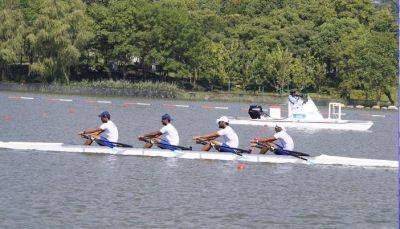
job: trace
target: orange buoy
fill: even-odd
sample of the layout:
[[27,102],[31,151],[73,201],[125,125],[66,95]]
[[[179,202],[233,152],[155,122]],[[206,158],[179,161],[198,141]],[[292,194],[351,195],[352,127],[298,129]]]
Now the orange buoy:
[[245,164],[240,163],[240,164],[237,165],[237,169],[240,171],[244,170],[245,168]]
[[8,115],[3,115],[3,121],[6,122],[10,120],[10,116]]

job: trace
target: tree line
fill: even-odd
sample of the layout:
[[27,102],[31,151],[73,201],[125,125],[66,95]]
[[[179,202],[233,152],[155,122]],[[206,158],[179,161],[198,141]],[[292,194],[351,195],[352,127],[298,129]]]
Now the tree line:
[[0,0],[0,72],[2,80],[22,80],[10,74],[17,68],[25,67],[27,73],[23,80],[31,82],[60,82],[68,84],[72,80],[86,79],[89,72],[95,79],[103,76],[114,77],[117,71],[119,80],[142,74],[145,68],[155,77],[187,82],[191,88],[283,91],[293,87],[299,90],[324,93],[334,91],[340,94],[341,98],[349,99],[352,90],[362,90],[366,99],[373,99],[379,102],[384,93],[393,104],[391,90],[397,82],[397,29],[396,22],[397,4],[393,1],[345,0],[138,0]]

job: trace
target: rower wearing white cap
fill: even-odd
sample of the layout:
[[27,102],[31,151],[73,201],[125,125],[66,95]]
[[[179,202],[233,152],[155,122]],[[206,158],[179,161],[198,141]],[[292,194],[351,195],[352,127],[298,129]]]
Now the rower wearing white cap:
[[[229,120],[226,116],[222,116],[216,120],[216,122],[221,130],[204,135],[198,136],[194,136],[193,139],[195,140],[199,140],[210,141],[201,149],[204,151],[208,151],[214,146],[218,151],[223,152],[234,152],[233,148],[238,148],[239,144],[239,141],[238,136],[234,130],[229,126]],[[219,137],[222,136],[226,142],[222,143],[221,142],[214,140]]]
[[276,125],[275,128],[275,132],[276,132],[273,136],[266,138],[255,138],[251,140],[251,146],[254,147],[259,143],[263,144],[264,147],[261,148],[260,153],[261,154],[265,154],[269,149],[273,152],[278,155],[291,155],[287,152],[289,151],[293,151],[294,147],[294,143],[293,140],[283,127]]

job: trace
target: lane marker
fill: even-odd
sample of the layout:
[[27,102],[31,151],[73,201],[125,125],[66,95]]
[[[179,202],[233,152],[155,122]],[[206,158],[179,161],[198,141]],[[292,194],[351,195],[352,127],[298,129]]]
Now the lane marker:
[[205,109],[217,109],[228,110],[229,108],[230,107],[225,107],[213,106],[203,105],[202,108]]
[[85,100],[85,102],[90,103],[96,103],[96,101],[94,100]]
[[149,106],[152,105],[148,103],[144,103],[136,102],[138,103],[132,102],[126,102],[121,105],[126,108],[127,107],[131,106],[132,105],[145,106]]
[[146,103],[135,103],[136,105],[145,106],[149,106],[152,104]]
[[164,104],[164,106],[171,107],[176,107],[185,108],[189,108],[190,106],[189,105],[175,104]]
[[33,97],[29,97],[17,96],[10,96],[7,98],[12,99],[19,99],[30,100],[34,100],[34,98]]
[[126,107],[124,108],[131,106],[129,105],[134,105],[134,103],[125,102],[121,105],[124,107]]
[[73,102],[73,100],[71,99],[59,99],[59,101],[64,102]]
[[113,102],[109,101],[105,101],[102,100],[98,101],[97,102],[97,103],[104,104],[110,104]]
[[73,102],[73,100],[71,99],[63,99],[53,98],[49,98],[48,101],[52,101],[67,102]]
[[373,117],[387,117],[384,115],[370,115]]

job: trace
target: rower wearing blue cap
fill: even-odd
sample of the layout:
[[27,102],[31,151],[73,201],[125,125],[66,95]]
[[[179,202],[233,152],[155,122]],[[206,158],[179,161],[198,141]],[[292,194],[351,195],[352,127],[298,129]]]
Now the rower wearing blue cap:
[[102,141],[97,141],[97,143],[104,146],[108,146],[110,142],[118,142],[118,129],[115,124],[111,121],[111,116],[109,112],[107,111],[103,111],[102,113],[97,116],[100,117],[102,124],[98,127],[85,130],[79,133],[79,135],[84,135],[89,136],[89,137],[84,144],[87,145],[91,145],[93,141],[93,138],[101,140]]
[[153,143],[157,143],[158,147],[164,149],[175,150],[178,148],[174,147],[179,145],[179,136],[178,132],[175,127],[171,124],[172,119],[170,115],[169,114],[165,114],[161,117],[161,121],[163,126],[160,130],[143,135],[138,137],[140,141],[147,141],[143,148],[151,148],[153,145]]

